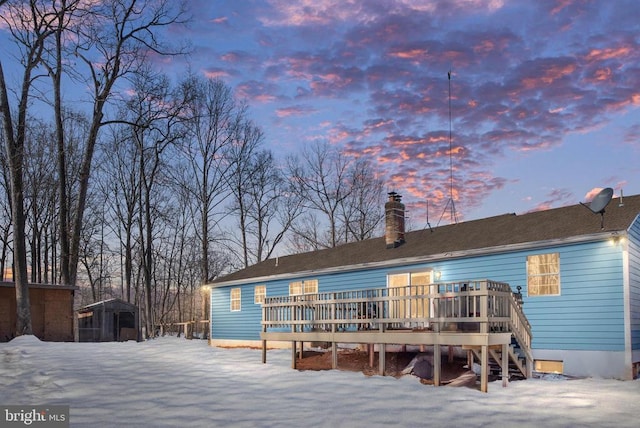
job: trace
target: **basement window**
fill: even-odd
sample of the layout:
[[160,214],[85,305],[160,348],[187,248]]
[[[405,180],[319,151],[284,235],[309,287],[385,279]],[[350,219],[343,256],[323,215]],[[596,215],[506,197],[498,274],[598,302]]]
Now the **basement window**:
[[559,374],[563,374],[563,361],[549,360],[535,360],[535,364],[534,369],[537,372],[544,373]]

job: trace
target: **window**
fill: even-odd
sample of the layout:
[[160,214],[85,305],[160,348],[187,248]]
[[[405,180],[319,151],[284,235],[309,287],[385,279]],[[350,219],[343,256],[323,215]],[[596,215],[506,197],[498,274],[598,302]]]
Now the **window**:
[[[388,275],[388,282],[389,294],[392,296],[401,297],[428,294],[429,290],[428,286],[432,281],[432,271],[395,274]],[[405,300],[395,300],[390,307],[390,312],[391,318],[420,318],[429,316],[428,298],[424,298],[418,299],[414,298],[410,298]]]
[[291,282],[289,285],[289,295],[314,294],[318,294],[318,280],[315,279],[311,280],[299,281]]
[[303,294],[302,291],[302,281],[294,281],[296,282],[291,282],[289,285],[289,295],[299,295]]
[[560,295],[559,253],[550,253],[548,254],[533,255],[527,257],[527,286],[529,296]]
[[266,286],[264,285],[259,285],[254,288],[254,303],[256,304],[260,304],[264,303],[265,298],[266,294]]
[[546,373],[563,374],[563,361],[543,360],[535,360],[535,366],[534,370],[537,372]]
[[318,292],[318,280],[306,280],[308,281],[303,281],[303,284],[304,294],[317,294]]
[[241,309],[241,289],[239,288],[233,288],[230,292],[230,310],[233,311],[240,311]]

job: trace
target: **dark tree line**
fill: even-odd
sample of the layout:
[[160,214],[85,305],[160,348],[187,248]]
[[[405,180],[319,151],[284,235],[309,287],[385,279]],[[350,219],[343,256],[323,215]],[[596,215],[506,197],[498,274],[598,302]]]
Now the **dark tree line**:
[[[185,50],[162,43],[162,28],[184,22],[184,3],[167,0],[108,0],[99,2],[26,0],[0,2],[0,14],[17,47],[18,57],[0,60],[0,124],[3,144],[0,225],[0,276],[16,283],[18,334],[31,334],[27,283],[32,282],[79,285],[83,304],[115,296],[142,306],[148,332],[157,324],[201,318],[200,287],[216,276],[265,260],[277,251],[290,252],[330,247],[374,236],[382,218],[383,183],[368,160],[351,158],[327,143],[311,143],[298,155],[280,161],[265,145],[262,129],[250,119],[248,106],[234,97],[233,90],[222,81],[188,73],[176,83],[152,67],[148,55],[183,55]],[[5,79],[3,65],[8,62],[23,73],[19,85]]]

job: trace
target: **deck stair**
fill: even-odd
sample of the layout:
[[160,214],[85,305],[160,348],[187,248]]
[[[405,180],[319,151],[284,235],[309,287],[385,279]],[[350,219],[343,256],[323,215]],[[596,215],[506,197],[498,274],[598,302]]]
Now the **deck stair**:
[[[523,357],[520,349],[513,342],[507,349],[509,365],[508,368],[508,372],[509,380],[518,379],[525,379],[530,376],[527,364],[527,359]],[[502,353],[501,346],[493,346],[489,348],[489,355],[490,357],[488,362],[490,375],[499,376],[502,369],[501,365],[502,357]],[[469,359],[470,367],[474,360],[480,361],[481,357],[480,352],[480,347],[476,346],[463,346],[463,349],[466,349],[471,352],[474,359]]]
[[[531,378],[533,369],[533,358],[530,345],[531,341],[531,327],[522,310],[522,301],[519,293],[514,293],[509,300],[511,319],[506,329],[512,333],[511,343],[507,348],[508,359],[509,363],[509,378]],[[502,357],[502,347],[498,346],[493,346],[489,348],[489,356],[491,357],[488,362],[491,373],[499,373],[502,369],[501,365]],[[462,347],[468,349],[474,357],[480,360],[480,347],[474,346]],[[504,330],[504,325],[491,328],[498,330]],[[471,365],[473,359],[469,358],[469,364]]]

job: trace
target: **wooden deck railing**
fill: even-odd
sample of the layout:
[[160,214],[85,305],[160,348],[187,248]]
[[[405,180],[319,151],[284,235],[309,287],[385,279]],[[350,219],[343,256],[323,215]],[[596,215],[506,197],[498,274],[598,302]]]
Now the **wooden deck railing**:
[[289,331],[293,332],[320,331],[394,330],[399,329],[426,330],[437,332],[478,332],[482,333],[501,332],[511,332],[522,346],[529,349],[531,342],[531,328],[509,284],[484,279],[480,280],[442,283],[414,286],[381,288],[265,298],[262,321],[263,331]]
[[[385,344],[434,345],[466,346],[469,352],[478,355],[481,363],[481,390],[487,392],[488,382],[488,360],[490,355],[501,367],[504,387],[509,376],[508,360],[512,361],[526,377],[530,377],[533,363],[531,348],[531,327],[522,310],[521,302],[512,291],[508,284],[485,279],[481,280],[440,283],[413,286],[381,288],[266,298],[263,304],[262,325],[262,359],[266,362],[267,340],[292,341],[292,368],[296,365],[296,343],[300,342],[300,354],[303,341],[330,341],[332,348],[332,367],[337,368],[337,342],[379,344],[379,373],[384,374],[385,361]],[[440,385],[440,346],[434,346],[434,385]],[[512,346],[514,337],[518,346]],[[499,345],[500,351],[491,348]]]

